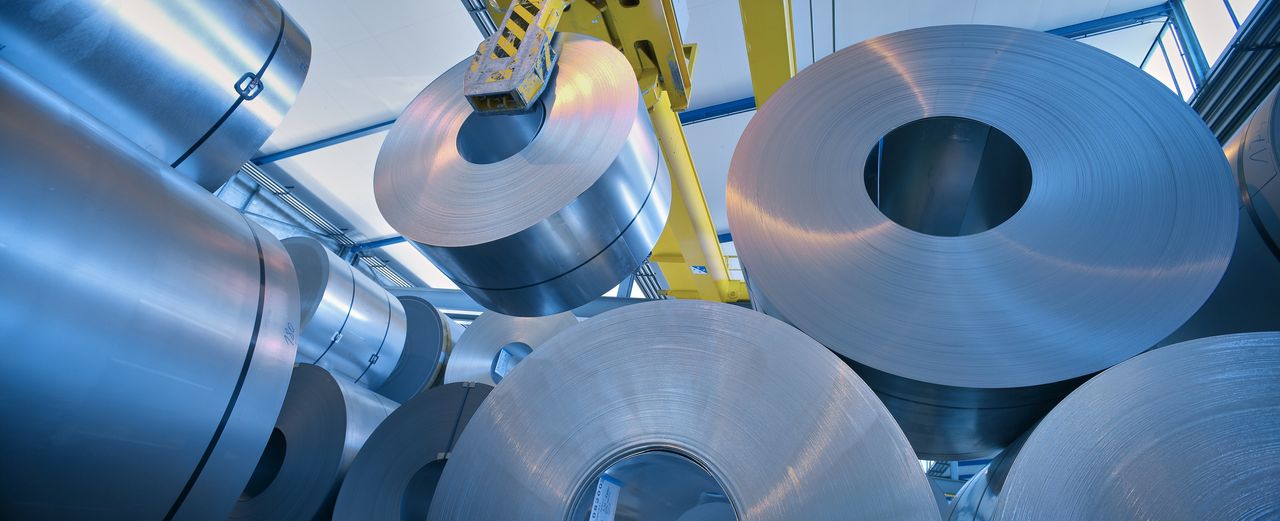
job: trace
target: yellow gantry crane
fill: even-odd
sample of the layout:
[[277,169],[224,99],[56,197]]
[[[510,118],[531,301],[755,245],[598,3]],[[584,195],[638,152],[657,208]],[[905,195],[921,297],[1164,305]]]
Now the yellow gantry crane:
[[[631,62],[672,180],[672,207],[666,226],[649,259],[659,265],[667,281],[670,297],[728,302],[749,300],[745,282],[729,278],[729,266],[721,250],[677,113],[688,107],[696,45],[682,42],[671,0],[489,0],[487,7],[499,30],[480,45],[469,69],[464,93],[477,111],[499,113],[525,111],[544,90],[557,58],[551,44],[556,31],[583,33],[614,44]],[[740,0],[758,106],[795,72],[789,0]]]

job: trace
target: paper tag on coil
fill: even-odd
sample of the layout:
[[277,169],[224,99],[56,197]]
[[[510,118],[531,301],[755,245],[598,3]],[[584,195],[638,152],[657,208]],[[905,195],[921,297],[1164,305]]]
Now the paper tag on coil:
[[589,521],[613,521],[615,517],[619,493],[622,483],[615,479],[607,475],[601,475],[596,490]]

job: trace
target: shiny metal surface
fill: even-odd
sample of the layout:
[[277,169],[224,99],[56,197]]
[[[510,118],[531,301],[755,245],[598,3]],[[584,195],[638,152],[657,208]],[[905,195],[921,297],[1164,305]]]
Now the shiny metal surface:
[[488,385],[470,383],[453,383],[429,389],[409,400],[385,419],[369,438],[348,470],[337,499],[333,514],[334,521],[400,521],[406,519],[424,519],[431,503],[438,480],[456,440],[476,410],[493,389]]
[[379,394],[400,402],[406,401],[431,386],[442,384],[446,361],[465,329],[439,311],[428,301],[418,297],[402,296],[397,298],[405,312],[407,325],[404,346],[395,369],[383,384],[378,389]]
[[988,464],[963,485],[957,493],[948,511],[944,512],[944,519],[951,521],[991,521],[994,516],[1005,481],[1018,453],[1029,435],[1029,430],[1003,450]]
[[301,298],[302,326],[297,355],[297,362],[318,365],[338,375],[377,391],[385,384],[400,362],[405,343],[406,327],[405,311],[398,299],[369,277],[338,257],[317,240],[307,237],[291,237],[282,241],[298,274]]
[[[176,166],[176,172],[211,191],[222,185],[260,148],[294,102],[309,68],[312,49],[308,37],[274,0],[211,2],[155,0],[68,0],[64,1],[14,0],[0,3],[0,58],[9,61],[164,162]],[[248,74],[260,74],[261,90],[254,98],[241,101],[235,86]]]
[[1017,456],[1005,482],[995,520],[1157,519],[1162,520],[1274,519],[1280,516],[1280,503],[1274,498],[1280,479],[1271,464],[1280,458],[1280,332],[1220,336],[1187,342],[1145,353],[1099,374],[1067,397],[1035,428]]
[[514,116],[476,115],[461,94],[466,59],[426,87],[400,117],[381,148],[375,172],[375,189],[379,208],[390,224],[410,240],[462,289],[488,309],[515,316],[544,316],[572,309],[598,297],[635,271],[651,250],[663,228],[669,208],[670,184],[631,66],[610,44],[582,36],[566,34],[555,78],[542,97],[544,119],[536,113]]
[[739,520],[858,519],[932,520],[940,517],[921,469],[894,420],[857,376],[812,339],[776,320],[741,307],[710,302],[666,300],[629,306],[597,316],[553,338],[533,353],[484,402],[462,434],[441,479],[427,519],[567,519],[581,496],[595,491],[594,475],[623,458],[652,449],[673,452],[699,462],[722,486]]
[[209,194],[181,178],[131,142],[0,60],[0,287],[0,331],[7,355],[0,362],[0,462],[0,519],[223,519],[232,507],[267,441],[287,388],[299,318],[297,280],[284,248],[270,234]]
[[1268,96],[1236,135],[1231,138],[1224,149],[1235,171],[1245,209],[1249,212],[1250,219],[1260,232],[1275,256],[1280,260],[1280,147],[1280,120],[1275,113],[1280,104],[1280,86]]
[[[739,141],[730,169],[727,194],[728,215],[737,250],[753,284],[783,318],[847,359],[893,412],[922,459],[955,460],[988,456],[1011,442],[1083,377],[1145,351],[1181,325],[1208,298],[1227,265],[1236,233],[1236,201],[1228,167],[1214,138],[1192,110],[1152,79],[1121,60],[1085,45],[1034,31],[988,26],[939,26],[905,31],[868,40],[839,52],[800,72],[755,115]],[[907,123],[939,116],[965,118],[990,125],[1011,137],[1028,159],[1032,179],[1025,203],[1007,220],[986,231],[955,237],[923,234],[893,222],[874,206],[858,170],[883,135]]]
[[[465,330],[449,357],[444,376],[444,383],[471,382],[495,385],[517,364],[531,351],[536,351],[549,339],[579,323],[572,313],[565,312],[545,317],[513,317],[494,312],[486,312],[477,317]],[[498,363],[499,358],[505,363]]]
[[335,499],[346,472],[367,440],[381,422],[398,407],[397,403],[341,378],[336,378],[323,368],[307,364],[297,364],[294,369],[282,410],[275,426],[276,443],[269,445],[229,519],[258,520],[330,520]]

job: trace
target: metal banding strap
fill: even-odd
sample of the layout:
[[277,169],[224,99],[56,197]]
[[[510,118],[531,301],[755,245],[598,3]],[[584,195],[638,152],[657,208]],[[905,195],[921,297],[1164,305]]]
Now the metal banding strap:
[[217,445],[235,408],[253,359],[260,330],[265,306],[266,282],[266,266],[260,238],[247,217],[242,215],[253,237],[258,258],[259,276],[259,291],[256,314],[250,339],[239,375],[221,419],[200,459],[188,480],[163,519],[166,521],[172,520],[193,488]]
[[387,308],[387,315],[386,324],[384,328],[384,334],[377,350],[371,355],[365,368],[361,373],[354,381],[358,383],[368,371],[379,359],[380,353],[385,346],[387,337],[389,333],[391,321],[393,314],[392,305],[389,299],[394,298],[389,292],[384,291],[384,298]]
[[[287,19],[283,7],[280,7],[279,29],[273,46],[265,61],[255,75],[248,73],[241,77],[233,87],[239,96],[217,121],[184,153],[169,166],[175,168],[183,162],[208,140],[244,101],[254,99],[263,88],[261,82],[264,74],[277,53],[282,41]],[[244,87],[240,88],[243,82]]]
[[357,287],[354,272],[350,266],[348,266],[349,274],[351,278],[352,288],[352,292],[347,311],[342,323],[331,337],[328,345],[322,353],[313,360],[312,365],[317,364],[330,350],[340,340],[351,315],[354,304],[355,296]]

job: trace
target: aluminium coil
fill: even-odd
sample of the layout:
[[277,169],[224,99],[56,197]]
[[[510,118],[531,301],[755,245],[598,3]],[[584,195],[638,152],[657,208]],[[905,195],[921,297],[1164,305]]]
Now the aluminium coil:
[[1028,431],[1004,449],[983,468],[964,483],[955,496],[949,508],[944,514],[944,519],[948,521],[990,521],[994,519],[994,514],[1009,471],[1018,453],[1031,431]]
[[312,47],[306,34],[275,0],[215,1],[131,0],[117,3],[106,0],[8,0],[0,3],[0,56],[170,166],[180,175],[213,192],[257,152],[293,104],[309,68]]
[[297,355],[297,362],[318,365],[335,374],[377,391],[388,381],[400,362],[406,336],[406,315],[400,301],[379,284],[350,264],[344,261],[318,241],[308,237],[291,237],[282,241],[298,274],[301,299],[302,326]]
[[331,518],[335,499],[345,474],[370,435],[398,407],[397,403],[342,378],[336,378],[324,369],[310,364],[297,364],[293,371],[285,401],[270,438],[229,519],[236,520],[327,520]]
[[426,518],[440,476],[452,453],[455,442],[474,413],[493,388],[486,385],[467,382],[449,384],[429,389],[406,402],[383,421],[366,442],[347,472],[337,499],[333,514],[333,521],[399,521],[403,519],[421,520]]
[[167,165],[0,59],[0,279],[0,331],[6,353],[0,364],[0,519],[223,519],[230,512],[267,441],[287,389],[299,319],[297,279],[284,248],[272,235],[202,189],[174,175]]
[[555,74],[532,112],[516,115],[477,115],[462,95],[463,75],[471,60],[464,60],[427,86],[401,115],[383,143],[376,165],[374,182],[378,207],[389,223],[412,242],[461,289],[487,309],[514,316],[543,316],[574,309],[605,293],[629,275],[646,259],[664,226],[669,207],[670,181],[631,66],[624,56],[607,43],[584,36],[565,34]]
[[404,310],[407,324],[404,345],[399,362],[385,383],[378,388],[379,393],[398,402],[404,402],[431,386],[440,385],[443,381],[447,361],[455,345],[465,330],[462,326],[448,317],[424,298],[403,295],[397,297]]
[[[903,434],[871,390],[834,355],[796,329],[751,310],[720,303],[669,300],[637,304],[604,313],[554,337],[526,359],[482,404],[460,437],[440,480],[428,520],[514,519],[584,519],[602,469],[634,456],[655,455],[693,461],[721,487],[718,503],[728,503],[737,520],[861,519],[934,520],[940,518],[927,481]],[[616,502],[618,519],[636,519],[626,497],[634,493],[624,485]],[[712,502],[702,502],[689,509],[713,509]]]
[[[1236,197],[1221,149],[1198,116],[1164,86],[1122,60],[1083,44],[1036,31],[990,26],[940,26],[905,31],[874,38],[835,53],[797,74],[755,115],[740,139],[730,166],[727,194],[728,215],[737,250],[754,286],[776,314],[847,359],[894,413],[921,459],[958,460],[989,456],[1013,441],[1085,377],[1150,348],[1185,322],[1214,290],[1228,262],[1236,235]],[[1006,220],[984,231],[954,217],[948,233],[922,233],[891,221],[872,200],[864,176],[856,173],[885,134],[928,118],[966,119],[1001,131],[1007,146],[1020,150],[1031,173],[1024,200]],[[917,208],[929,192],[921,187],[901,203]],[[995,185],[997,199],[1010,193],[1010,186]],[[983,208],[976,186],[970,208]]]
[[514,317],[492,312],[486,312],[477,317],[466,329],[449,357],[444,376],[444,383],[467,382],[476,382],[494,386],[499,382],[526,357],[555,335],[578,324],[578,320],[572,313],[564,312],[544,317]]
[[1220,336],[1190,341],[1150,351],[1102,372],[1069,395],[1032,431],[1009,471],[994,519],[1043,521],[1096,519],[1207,520],[1280,519],[1280,504],[1275,494],[1280,482],[1273,463],[1280,460],[1280,332]]

